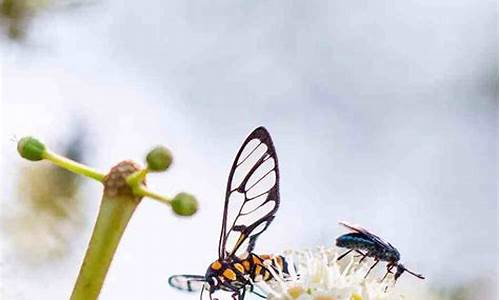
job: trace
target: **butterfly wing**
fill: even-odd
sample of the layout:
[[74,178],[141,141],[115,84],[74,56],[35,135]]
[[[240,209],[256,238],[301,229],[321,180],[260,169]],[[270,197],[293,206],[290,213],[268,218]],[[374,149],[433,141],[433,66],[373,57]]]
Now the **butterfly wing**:
[[394,247],[385,241],[381,238],[362,227],[358,225],[348,224],[350,223],[344,222],[339,222],[339,224],[340,224],[352,231],[355,232],[365,235],[368,238],[383,247],[394,248]]
[[186,275],[182,274],[184,275],[175,275],[171,276],[168,280],[169,285],[177,289],[184,291],[193,292],[199,291],[204,287],[202,286],[206,283],[205,276],[199,275]]
[[[227,185],[222,225],[219,243],[219,257],[224,258],[233,255],[240,249],[244,249],[248,252],[252,251],[259,235],[270,225],[279,206],[279,173],[277,155],[271,138],[265,127],[259,127],[248,136],[239,150],[231,168]],[[242,247],[244,243],[248,244]]]

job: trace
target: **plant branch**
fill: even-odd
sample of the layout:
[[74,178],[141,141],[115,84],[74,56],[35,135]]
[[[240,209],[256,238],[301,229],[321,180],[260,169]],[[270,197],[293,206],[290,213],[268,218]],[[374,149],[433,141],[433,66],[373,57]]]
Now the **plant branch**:
[[139,185],[132,187],[133,191],[136,196],[147,197],[151,198],[165,204],[170,205],[171,205],[171,203],[172,199],[157,193],[149,190],[143,185]]
[[77,174],[83,175],[90,178],[94,179],[100,182],[103,182],[105,175],[90,167],[84,165],[72,160],[57,154],[47,149],[43,154],[43,158],[51,162],[60,167],[70,171]]

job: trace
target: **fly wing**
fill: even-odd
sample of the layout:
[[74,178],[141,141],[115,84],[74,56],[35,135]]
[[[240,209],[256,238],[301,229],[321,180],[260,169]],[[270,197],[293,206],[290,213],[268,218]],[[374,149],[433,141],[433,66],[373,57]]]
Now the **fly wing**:
[[177,289],[184,291],[193,292],[200,291],[203,287],[203,286],[206,281],[204,276],[200,275],[188,275],[182,274],[184,275],[175,275],[171,276],[168,280],[169,285]]
[[239,150],[231,168],[227,185],[223,219],[219,243],[219,258],[225,258],[235,254],[240,249],[244,249],[248,252],[252,251],[259,235],[266,230],[272,221],[279,206],[279,173],[277,155],[272,140],[267,130],[263,127],[259,127],[248,136]]
[[340,224],[352,231],[355,232],[365,235],[368,239],[372,240],[380,245],[384,247],[393,248],[393,246],[392,246],[381,238],[362,227],[358,225],[348,224],[350,223],[344,222],[339,222],[339,224]]

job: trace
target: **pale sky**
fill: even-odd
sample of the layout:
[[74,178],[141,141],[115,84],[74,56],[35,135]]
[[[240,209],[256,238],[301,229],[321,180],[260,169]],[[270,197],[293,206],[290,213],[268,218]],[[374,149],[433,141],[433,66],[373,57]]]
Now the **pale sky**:
[[[227,175],[235,154],[246,136],[257,126],[265,125],[273,136],[281,168],[281,207],[273,224],[260,238],[255,252],[264,253],[332,244],[343,229],[336,223],[342,219],[367,226],[399,248],[404,262],[428,278],[424,284],[409,276],[400,284],[421,287],[450,287],[480,279],[490,283],[478,296],[495,297],[498,260],[498,62],[497,2],[487,0],[378,2],[309,1],[275,2],[214,1],[202,2],[124,1],[102,1],[77,9],[40,16],[33,22],[27,42],[19,46],[2,40],[2,126],[2,165],[4,214],[16,203],[14,188],[20,165],[26,164],[17,157],[13,136],[36,135],[54,147],[69,134],[74,123],[81,120],[88,130],[89,164],[105,171],[119,160],[130,158],[140,161],[151,146],[163,143],[172,149],[176,163],[168,173],[151,176],[149,186],[169,195],[186,190],[198,196],[201,209],[192,219],[177,219],[168,208],[153,201],[144,201],[129,225],[109,273],[100,299],[198,299],[196,295],[181,294],[167,285],[168,276],[178,273],[203,273],[215,258]],[[67,299],[86,247],[99,202],[99,186],[89,180],[84,182],[86,223],[81,233],[76,237],[70,255],[59,261],[33,266],[27,265],[4,245],[4,293],[8,299]]]

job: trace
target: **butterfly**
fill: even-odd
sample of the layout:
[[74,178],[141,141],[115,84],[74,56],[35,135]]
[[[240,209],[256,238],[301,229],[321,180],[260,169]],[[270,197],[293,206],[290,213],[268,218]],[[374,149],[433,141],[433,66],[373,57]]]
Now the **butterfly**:
[[253,283],[260,280],[266,281],[272,279],[271,268],[288,274],[288,264],[283,256],[259,255],[253,253],[257,239],[266,230],[273,220],[280,204],[279,187],[279,172],[277,154],[270,135],[264,127],[257,127],[246,139],[237,154],[230,171],[227,184],[223,216],[218,248],[218,258],[209,265],[205,275],[174,275],[169,278],[169,283],[172,287],[186,291],[200,291],[200,300],[207,289],[211,300],[213,294],[219,290],[231,292],[232,299],[243,300],[248,287],[256,295],[264,297],[255,290]]

